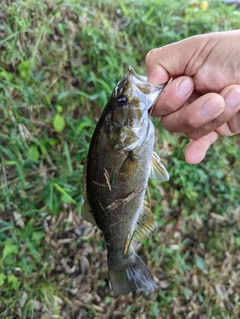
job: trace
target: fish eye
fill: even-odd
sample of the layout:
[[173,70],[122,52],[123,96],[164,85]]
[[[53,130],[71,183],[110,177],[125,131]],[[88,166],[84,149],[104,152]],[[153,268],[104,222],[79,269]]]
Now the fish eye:
[[127,103],[127,97],[123,95],[122,95],[118,97],[117,98],[116,100],[118,107],[122,107],[126,105]]

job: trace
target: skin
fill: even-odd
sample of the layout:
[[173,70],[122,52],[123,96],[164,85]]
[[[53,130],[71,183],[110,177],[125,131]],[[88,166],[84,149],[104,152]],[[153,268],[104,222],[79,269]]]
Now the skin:
[[152,115],[161,117],[162,124],[169,132],[184,132],[191,140],[185,151],[185,159],[188,164],[198,164],[205,156],[207,151],[211,144],[215,142],[218,136],[230,136],[240,132],[240,30],[223,32],[194,36],[172,44],[156,49],[150,51],[146,57],[146,70],[149,82],[156,84],[165,82],[172,78],[174,79],[165,87],[156,104]]

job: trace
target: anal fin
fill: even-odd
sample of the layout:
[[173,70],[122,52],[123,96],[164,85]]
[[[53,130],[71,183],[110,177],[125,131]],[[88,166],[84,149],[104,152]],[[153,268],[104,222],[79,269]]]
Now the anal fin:
[[147,237],[153,232],[157,229],[157,223],[153,215],[146,202],[144,202],[144,204],[138,220],[137,223],[137,225],[135,229],[135,235],[136,239],[141,240]]

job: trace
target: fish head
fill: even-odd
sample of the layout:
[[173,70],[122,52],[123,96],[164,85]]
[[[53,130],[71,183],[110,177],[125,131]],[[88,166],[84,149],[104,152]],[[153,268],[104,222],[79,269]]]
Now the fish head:
[[154,131],[152,123],[149,118],[148,111],[156,102],[163,89],[166,84],[158,85],[154,85],[148,82],[146,77],[138,75],[130,65],[127,74],[119,81],[114,90],[110,101],[111,107],[111,136],[115,141],[116,148],[121,148],[125,150],[130,151],[139,146],[145,141],[148,135]]

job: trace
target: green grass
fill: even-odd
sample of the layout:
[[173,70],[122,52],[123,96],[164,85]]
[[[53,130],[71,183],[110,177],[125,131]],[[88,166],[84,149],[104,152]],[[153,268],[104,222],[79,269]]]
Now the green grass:
[[129,64],[140,74],[144,74],[144,57],[150,49],[196,34],[240,28],[240,12],[219,2],[211,2],[206,12],[201,10],[200,2],[177,0],[100,1],[94,0],[88,2],[81,0],[58,1],[18,0],[14,2],[2,1],[0,7],[0,187],[0,318],[184,318],[212,318],[236,319],[240,317],[240,290],[239,267],[240,231],[239,203],[240,193],[239,136],[219,140],[201,164],[192,166],[186,164],[183,158],[183,152],[188,140],[183,135],[171,134],[163,130],[158,119],[154,119],[157,139],[156,148],[171,176],[171,181],[161,184],[151,180],[150,185],[152,209],[159,225],[159,231],[138,245],[138,252],[148,264],[158,283],[159,289],[152,293],[135,294],[115,300],[107,284],[107,270],[105,245],[101,233],[82,220],[80,215],[82,202],[81,179],[84,161],[96,122],[116,83],[126,72]]

